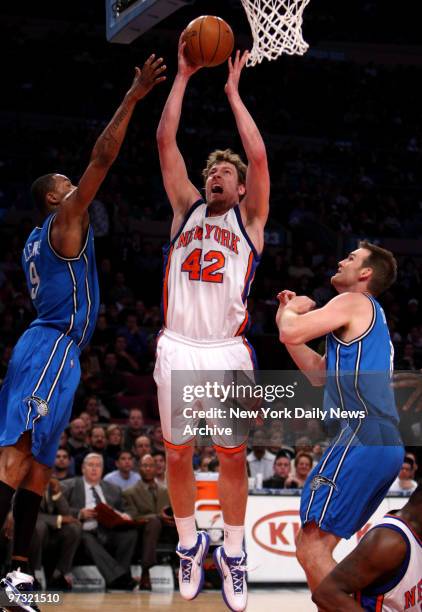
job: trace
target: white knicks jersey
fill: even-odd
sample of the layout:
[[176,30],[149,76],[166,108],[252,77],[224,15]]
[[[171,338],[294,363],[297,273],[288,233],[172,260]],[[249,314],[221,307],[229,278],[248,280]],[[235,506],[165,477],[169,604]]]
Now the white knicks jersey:
[[422,608],[422,540],[402,518],[387,514],[374,528],[387,527],[400,533],[407,545],[407,552],[406,557],[402,565],[398,570],[394,579],[388,584],[373,590],[369,587],[358,594],[357,599],[364,610],[380,612],[421,612]]
[[179,231],[165,250],[163,296],[163,312],[165,328],[192,339],[203,340],[225,339],[244,334],[248,326],[247,299],[259,257],[243,225],[238,204],[220,216],[208,216],[208,207],[201,199],[191,207]]

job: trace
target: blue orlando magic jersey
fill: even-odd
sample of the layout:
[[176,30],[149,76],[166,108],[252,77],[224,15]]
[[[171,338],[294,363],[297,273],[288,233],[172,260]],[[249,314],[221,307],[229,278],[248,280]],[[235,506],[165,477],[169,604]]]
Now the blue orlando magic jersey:
[[80,349],[86,345],[94,331],[99,307],[99,291],[94,248],[94,236],[90,226],[88,230],[85,243],[79,255],[74,258],[64,258],[55,252],[50,241],[50,234],[55,215],[49,215],[41,228],[36,227],[31,233],[25,245],[22,257],[22,262],[30,295],[37,313],[37,318],[32,322],[30,327],[41,326],[51,327],[69,336]]
[[[344,342],[331,333],[327,336],[326,363],[327,379],[324,398],[324,409],[328,410],[329,419],[335,419],[338,414],[339,419],[355,420],[364,417],[388,419],[394,423],[398,423],[398,416],[395,404],[394,394],[391,384],[394,352],[389,333],[384,312],[378,302],[371,296],[364,294],[370,301],[373,311],[371,324],[361,336],[349,342]],[[340,411],[347,411],[347,417],[341,415]]]

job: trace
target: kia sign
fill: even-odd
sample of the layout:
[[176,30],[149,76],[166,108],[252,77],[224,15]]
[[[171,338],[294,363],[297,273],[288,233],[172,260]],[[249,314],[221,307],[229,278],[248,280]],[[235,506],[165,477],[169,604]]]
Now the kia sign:
[[[300,500],[299,496],[250,495],[248,499],[245,530],[246,549],[250,565],[257,568],[248,574],[248,582],[259,582],[288,583],[306,581],[304,573],[295,557],[295,542],[300,526],[300,518],[299,514]],[[387,498],[363,528],[349,540],[342,540],[337,547],[334,554],[337,561],[341,560],[353,549],[369,528],[381,519],[389,510],[401,508],[406,502],[408,498]]]
[[260,518],[252,527],[252,537],[255,542],[265,550],[275,554],[290,557],[295,557],[295,542],[300,526],[299,510],[286,510],[269,514]]

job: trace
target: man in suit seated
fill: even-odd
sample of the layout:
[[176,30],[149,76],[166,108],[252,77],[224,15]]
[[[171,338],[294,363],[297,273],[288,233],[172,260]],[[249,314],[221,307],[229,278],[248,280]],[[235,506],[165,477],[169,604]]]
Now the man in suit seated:
[[[65,495],[69,503],[71,514],[79,519],[82,524],[82,543],[87,554],[92,560],[104,578],[108,588],[117,589],[133,590],[136,586],[130,575],[130,565],[136,543],[136,529],[131,528],[115,530],[106,528],[98,524],[95,507],[101,503],[105,503],[118,512],[122,511],[122,499],[120,489],[114,485],[102,480],[103,468],[103,457],[96,453],[89,453],[84,459],[82,465],[82,477],[77,477],[66,481],[63,485]],[[128,515],[121,513],[122,517],[130,519]]]
[[156,548],[161,535],[175,541],[177,537],[174,520],[171,514],[169,497],[166,487],[155,480],[156,474],[156,465],[152,455],[146,454],[140,460],[139,470],[141,478],[135,485],[125,490],[123,494],[126,512],[135,520],[146,520],[145,524],[140,527],[140,554],[142,570],[141,588],[150,589],[149,568],[157,563]]
[[[59,481],[55,478],[51,478],[50,482],[43,496],[40,507],[35,530],[32,538],[29,557],[31,565],[36,571],[44,564],[49,588],[57,588],[65,590],[71,590],[71,573],[74,556],[81,540],[82,527],[80,521],[75,517],[71,515],[68,501],[62,492],[62,488]],[[51,575],[50,570],[54,570]]]

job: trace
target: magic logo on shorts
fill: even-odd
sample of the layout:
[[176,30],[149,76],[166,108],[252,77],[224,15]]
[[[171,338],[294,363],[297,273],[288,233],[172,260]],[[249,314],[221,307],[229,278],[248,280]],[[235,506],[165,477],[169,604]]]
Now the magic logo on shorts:
[[310,487],[312,491],[316,491],[323,485],[329,486],[329,487],[335,489],[333,490],[337,490],[337,486],[334,481],[322,475],[316,475],[312,480],[310,486]]
[[30,403],[35,409],[40,416],[47,416],[49,412],[49,407],[47,402],[43,399],[36,396],[30,396],[25,399],[25,403]]

